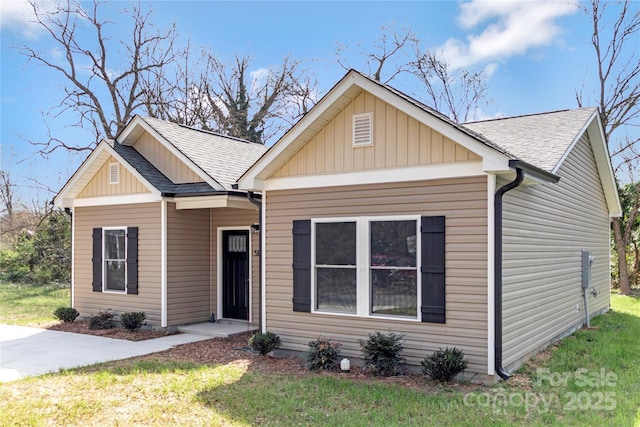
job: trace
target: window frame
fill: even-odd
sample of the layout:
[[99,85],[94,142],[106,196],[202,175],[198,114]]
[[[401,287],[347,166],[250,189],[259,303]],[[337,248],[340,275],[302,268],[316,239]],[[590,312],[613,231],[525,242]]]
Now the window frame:
[[[124,226],[116,226],[114,227],[102,227],[102,232],[102,292],[106,293],[127,294],[128,280],[128,227]],[[120,290],[112,289],[108,289],[106,262],[108,261],[105,256],[106,248],[106,232],[116,230],[124,231],[124,235],[125,255],[124,259],[109,259],[109,261],[124,261],[124,289]]]
[[[368,318],[401,321],[421,322],[422,280],[420,271],[421,265],[421,215],[393,215],[389,216],[332,217],[328,218],[311,218],[311,314],[334,315],[361,318]],[[416,225],[416,312],[416,316],[406,316],[371,313],[371,304],[372,300],[371,283],[371,222],[378,221],[414,221]],[[321,223],[331,223],[356,222],[356,313],[336,312],[316,309],[317,292],[316,279],[317,275],[316,254],[316,224]]]

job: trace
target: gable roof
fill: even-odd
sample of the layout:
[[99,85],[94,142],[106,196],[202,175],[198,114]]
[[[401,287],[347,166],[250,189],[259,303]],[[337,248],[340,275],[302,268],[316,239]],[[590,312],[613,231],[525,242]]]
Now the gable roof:
[[248,168],[267,150],[263,144],[254,143],[244,140],[165,121],[148,117],[136,116],[117,138],[121,146],[130,146],[134,144],[143,131],[147,131],[189,167],[215,190],[222,191],[231,191],[233,185],[244,171]]
[[597,109],[591,108],[572,110],[472,123],[464,125],[456,123],[444,115],[396,89],[371,79],[354,70],[350,70],[325,96],[251,167],[238,180],[240,188],[255,190],[264,190],[264,181],[296,154],[310,139],[363,90],[368,92],[428,126],[483,158],[482,170],[487,173],[503,174],[512,172],[513,160],[527,170],[534,179],[554,182],[559,179],[556,173],[563,161],[584,132],[588,131],[610,212],[613,216],[620,210],[618,195]]

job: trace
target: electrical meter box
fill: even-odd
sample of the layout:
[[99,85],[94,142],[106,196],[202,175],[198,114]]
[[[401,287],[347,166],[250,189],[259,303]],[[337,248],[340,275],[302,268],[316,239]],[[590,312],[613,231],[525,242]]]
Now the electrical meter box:
[[591,272],[592,266],[595,261],[595,257],[591,255],[591,251],[582,250],[582,287],[586,289],[586,288],[590,287],[591,283]]

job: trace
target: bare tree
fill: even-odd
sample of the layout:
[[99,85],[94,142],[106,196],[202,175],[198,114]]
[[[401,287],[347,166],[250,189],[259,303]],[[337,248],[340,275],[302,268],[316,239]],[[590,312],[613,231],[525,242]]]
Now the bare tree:
[[[631,181],[638,180],[638,150],[639,136],[616,139],[623,129],[631,129],[640,127],[640,63],[637,51],[634,46],[640,36],[640,4],[627,0],[616,3],[603,2],[592,0],[584,9],[593,25],[592,44],[594,48],[598,76],[596,101],[598,105],[606,139],[619,182],[623,179],[621,175],[624,170],[628,171]],[[625,194],[618,183],[621,199],[628,200],[622,218],[612,218],[613,235],[618,259],[620,294],[629,295],[631,288],[627,255],[631,251],[630,243],[640,208],[640,186],[636,185],[630,194]],[[605,15],[606,8],[618,6],[614,21],[610,23]],[[581,91],[576,93],[578,104],[583,105],[584,97]]]
[[15,185],[11,180],[9,172],[2,170],[0,173],[0,203],[2,203],[2,208],[6,217],[10,219],[12,218],[14,211],[15,195],[14,191]]
[[421,82],[431,106],[438,111],[448,116],[457,123],[466,122],[473,119],[478,109],[487,98],[488,92],[486,75],[484,71],[472,71],[465,69],[452,69],[443,57],[437,55],[435,51],[427,49],[424,53],[416,45],[415,54],[415,60],[410,64],[412,72]]
[[[355,45],[358,50],[356,54],[365,58],[362,71],[376,81],[387,84],[400,74],[409,71],[409,56],[406,52],[411,46],[418,43],[418,41],[411,27],[398,27],[395,23],[381,26],[379,36],[370,47],[360,42]],[[349,49],[342,43],[338,48],[336,53],[338,63],[346,70],[354,68],[350,63],[347,57]],[[389,75],[383,78],[383,68],[386,70],[391,62],[393,69]]]
[[[419,91],[412,90],[412,95],[457,122],[464,122],[472,119],[482,104],[486,102],[488,91],[486,74],[482,71],[472,71],[465,69],[452,69],[443,57],[428,49],[424,50],[411,28],[407,27],[398,28],[395,24],[381,27],[379,36],[370,47],[358,42],[358,55],[365,58],[362,71],[376,81],[386,84],[397,78],[401,74],[405,73],[418,80]],[[338,62],[344,69],[353,68],[346,58],[347,48],[340,46],[337,52]],[[386,73],[388,68],[392,68],[392,72]]]
[[154,88],[147,93],[165,100],[159,99],[155,109],[149,109],[149,113],[167,120],[209,130],[259,143],[265,143],[285,130],[314,105],[317,99],[317,79],[302,66],[302,62],[286,57],[277,67],[252,69],[253,60],[250,56],[236,55],[231,63],[223,62],[206,49],[202,54],[203,61],[193,61],[187,55],[176,79],[177,85],[167,80],[163,81],[157,80]]
[[[64,96],[50,113],[54,119],[71,112],[75,121],[70,125],[92,130],[96,140],[90,145],[76,145],[57,139],[50,131],[46,142],[34,142],[43,156],[58,150],[83,151],[91,149],[101,137],[114,138],[148,99],[144,95],[145,82],[162,76],[166,67],[172,64],[177,54],[174,48],[176,37],[175,25],[164,32],[152,31],[150,19],[151,11],[143,11],[139,6],[133,5],[121,15],[125,19],[130,19],[130,25],[127,29],[101,17],[101,3],[97,0],[85,9],[85,4],[69,0],[62,2],[53,10],[44,9],[38,1],[30,0],[35,19],[63,56],[61,60],[26,45],[18,47],[19,51],[28,58],[28,62],[35,62],[48,68],[64,78]],[[117,50],[123,51],[125,55],[116,55]],[[114,37],[122,33],[122,38]]]

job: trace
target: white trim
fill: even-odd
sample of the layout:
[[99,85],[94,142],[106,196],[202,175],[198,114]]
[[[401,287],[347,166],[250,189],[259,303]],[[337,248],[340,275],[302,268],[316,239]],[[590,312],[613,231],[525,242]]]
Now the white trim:
[[379,184],[386,183],[420,181],[440,179],[468,177],[485,175],[480,161],[474,161],[424,166],[352,172],[329,174],[274,178],[264,182],[265,190],[277,190],[311,188],[369,184]]
[[261,213],[262,213],[260,234],[261,243],[260,255],[261,271],[261,287],[262,291],[259,295],[261,307],[261,322],[262,328],[261,332],[265,333],[267,332],[266,321],[266,309],[267,311],[266,297],[267,293],[266,288],[266,236],[267,232],[266,227],[267,223],[266,218],[266,210],[267,196],[266,192],[263,192],[261,200],[262,204],[262,208]]
[[71,235],[72,233],[71,240],[71,307],[75,309],[75,236],[76,238],[75,229],[75,211],[72,211],[71,220]]
[[[387,215],[382,216],[337,217],[325,218],[311,218],[311,225],[311,314],[334,315],[363,318],[381,319],[395,321],[421,322],[420,304],[421,300],[421,276],[420,272],[421,258],[421,215]],[[416,275],[416,317],[380,315],[371,313],[370,298],[371,285],[370,276],[371,269],[370,262],[370,223],[377,221],[416,221],[416,265],[415,269]],[[316,310],[316,286],[315,279],[316,275],[315,232],[315,225],[321,223],[331,223],[334,222],[355,222],[356,229],[356,313],[345,313]]]
[[487,375],[495,375],[494,359],[495,357],[495,301],[494,299],[495,293],[495,222],[494,197],[496,189],[496,175],[490,174],[487,178]]
[[159,194],[148,193],[144,194],[137,194],[114,196],[93,197],[87,198],[79,198],[73,200],[73,207],[104,206],[111,205],[137,204],[140,203],[148,203],[161,201],[163,199]]
[[[161,134],[141,117],[137,114],[121,133],[118,138],[118,142],[124,145],[133,146],[138,137],[141,132],[134,132],[138,126],[142,128],[167,149],[183,163],[195,172],[201,178],[215,189],[221,191],[225,189],[221,184],[207,173],[193,161],[179,150],[177,147]],[[127,140],[130,134],[135,137],[133,143]]]
[[[54,198],[54,202],[55,206],[61,208],[74,206],[76,197],[84,187],[107,160],[106,156],[94,167],[94,162],[98,161],[104,153],[113,157],[122,165],[153,194],[159,196],[160,192],[135,169],[124,160],[109,144],[106,140],[102,140],[77,170]],[[83,176],[93,167],[92,177],[82,181]]]
[[[248,322],[252,324],[252,296],[253,294],[252,289],[253,285],[252,274],[252,237],[250,226],[222,226],[217,228],[217,280],[217,309],[218,313],[216,319],[224,319],[222,305],[222,291],[223,293],[222,285],[223,281],[222,274],[223,251],[222,244],[222,240],[223,231],[248,231],[248,274],[249,282],[248,287],[249,291]],[[235,320],[244,320],[242,319],[232,319]]]
[[168,320],[167,307],[167,202],[163,199],[160,204],[161,208],[161,327],[167,327]]
[[337,105],[341,99],[351,100],[360,90],[364,90],[372,94],[386,103],[404,112],[415,119],[454,141],[463,147],[479,155],[487,164],[506,165],[509,160],[508,156],[491,147],[424,109],[386,88],[354,71],[349,71],[311,111],[300,120],[255,163],[238,180],[240,188],[252,190],[267,189],[262,184],[273,171],[271,166],[276,167],[282,164],[308,141],[302,136],[318,121],[322,126],[321,121],[327,122],[328,118],[322,117],[343,104]]
[[183,197],[167,198],[167,200],[176,203],[176,210],[189,209],[218,208],[232,208],[257,210],[256,206],[247,200],[246,196],[236,196],[225,194],[218,195],[202,196]]
[[[127,282],[127,267],[128,253],[128,239],[127,232],[128,228],[125,226],[110,226],[108,227],[102,227],[101,231],[102,233],[102,252],[101,257],[102,279],[102,293],[127,294],[128,283]],[[105,255],[106,239],[106,235],[105,231],[113,230],[124,231],[125,255],[123,260],[125,265],[124,274],[124,290],[107,289],[107,281],[105,265],[106,261]]]

